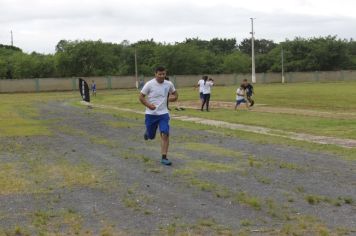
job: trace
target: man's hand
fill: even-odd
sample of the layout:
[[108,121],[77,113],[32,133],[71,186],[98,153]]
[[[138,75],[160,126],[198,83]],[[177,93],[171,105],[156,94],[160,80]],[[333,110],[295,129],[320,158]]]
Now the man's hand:
[[172,93],[170,97],[169,95],[169,102],[174,102],[178,100],[178,92],[176,91]]
[[155,110],[156,108],[157,107],[153,104],[147,103],[149,102],[145,99],[145,95],[141,93],[139,96],[139,99],[142,104],[151,110]]
[[147,107],[151,110],[155,110],[156,108],[157,107],[153,104],[147,104]]

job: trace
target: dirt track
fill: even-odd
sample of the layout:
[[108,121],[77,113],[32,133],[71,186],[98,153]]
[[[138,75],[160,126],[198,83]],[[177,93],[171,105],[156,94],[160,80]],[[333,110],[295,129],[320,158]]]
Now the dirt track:
[[[79,187],[52,189],[48,193],[4,195],[0,196],[0,227],[9,228],[15,225],[30,226],[33,222],[31,217],[37,210],[62,209],[71,209],[83,218],[83,228],[92,230],[97,234],[97,230],[105,224],[113,225],[117,232],[124,232],[134,235],[155,235],[159,233],[165,234],[174,227],[175,231],[193,232],[200,229],[206,235],[214,235],[218,233],[216,225],[237,232],[241,230],[260,235],[259,231],[276,232],[285,224],[293,224],[302,218],[312,216],[320,220],[330,228],[345,227],[348,231],[355,230],[355,203],[345,203],[344,198],[356,199],[355,176],[355,164],[340,159],[334,156],[306,152],[302,150],[274,145],[258,145],[245,141],[208,132],[172,127],[172,137],[170,157],[175,164],[171,167],[162,167],[159,163],[159,145],[157,141],[143,142],[143,120],[122,117],[103,114],[94,109],[75,108],[65,104],[52,103],[40,105],[42,119],[52,121],[49,125],[55,135],[46,137],[17,138],[11,142],[21,143],[28,158],[38,156],[41,149],[41,161],[66,160],[73,163],[83,161],[97,169],[105,170],[105,181],[100,182],[98,187]],[[2,160],[27,162],[19,153],[5,151],[0,154]],[[210,144],[216,151],[199,150],[199,145]],[[109,121],[119,125],[115,128],[105,123]],[[35,233],[39,228],[33,225],[30,230]],[[307,202],[311,195],[316,202]],[[258,204],[253,203],[248,199],[255,199]],[[10,142],[2,138],[1,143]],[[62,226],[61,231],[65,232],[66,228]],[[111,186],[109,190],[102,186]]]
[[[282,114],[297,115],[317,117],[327,118],[344,119],[356,119],[356,113],[349,112],[336,112],[318,111],[303,109],[292,108],[278,107],[265,106],[264,104],[257,104],[249,111],[254,112],[258,112],[273,113]],[[233,109],[236,104],[232,102],[212,101],[211,104],[211,108],[220,108]],[[184,102],[179,102],[179,106],[195,109],[199,109],[200,105],[199,101],[186,101]]]
[[[228,129],[237,130],[247,131],[255,133],[281,137],[297,140],[304,141],[321,144],[329,144],[338,146],[346,148],[356,148],[356,140],[352,139],[341,138],[300,133],[284,131],[282,130],[272,129],[259,126],[248,125],[232,123],[227,122],[223,121],[206,119],[195,117],[180,115],[172,115],[172,118],[183,121],[187,121],[211,126],[220,127]],[[98,108],[110,109],[120,111],[125,111],[138,114],[145,114],[141,111],[138,111],[130,109],[123,108],[119,108],[114,106],[103,105],[97,104],[91,104],[91,106]],[[85,102],[81,104],[88,105]]]

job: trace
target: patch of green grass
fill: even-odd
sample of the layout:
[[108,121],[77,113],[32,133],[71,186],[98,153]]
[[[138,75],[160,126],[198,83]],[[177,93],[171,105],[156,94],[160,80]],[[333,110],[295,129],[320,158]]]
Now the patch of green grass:
[[73,92],[62,92],[60,93],[55,92],[51,93],[25,93],[21,94],[17,93],[13,94],[0,94],[0,98],[1,102],[0,107],[0,137],[18,137],[40,135],[52,135],[52,134],[48,127],[49,121],[41,120],[37,104],[52,101],[62,102],[68,99],[77,97],[77,94]]
[[69,188],[81,186],[88,187],[96,187],[100,188],[105,186],[100,184],[102,183],[105,175],[104,172],[84,162],[76,163],[74,164],[67,161],[61,160],[50,162],[45,162],[39,159],[32,160],[28,159],[23,162],[19,161],[15,162],[2,163],[2,167],[0,170],[0,194],[4,195],[20,193],[41,193],[51,191],[57,188]]
[[16,226],[10,229],[6,229],[6,230],[0,228],[0,235],[9,236],[29,236],[31,235],[28,230],[21,226]]
[[279,164],[279,168],[282,169],[297,170],[302,170],[303,168],[298,165],[293,163],[280,161]]
[[195,172],[227,172],[236,170],[236,166],[235,166],[231,164],[226,164],[214,162],[212,162],[204,160],[195,160],[193,161],[189,161],[189,163],[187,163],[187,168],[194,171]]
[[265,177],[261,175],[256,174],[254,175],[257,181],[263,184],[271,184],[272,180],[269,178]]
[[114,142],[114,141],[107,138],[98,136],[90,135],[89,138],[90,142],[94,144],[104,145],[110,148],[113,148],[118,146],[120,145],[116,142]]
[[218,235],[227,236],[234,235],[232,230],[225,226],[218,224],[214,219],[210,218],[205,218],[203,219],[198,219],[195,223],[191,223],[187,224],[187,223],[174,222],[169,224],[168,226],[160,227],[161,233],[160,231],[160,235],[177,236],[200,235]]
[[251,224],[253,223],[249,220],[245,219],[246,220],[241,220],[240,223],[241,226],[246,227],[253,225]]
[[131,196],[128,196],[123,199],[123,201],[124,205],[128,208],[130,208],[138,211],[139,209],[140,211],[141,207],[137,199],[132,198]]
[[144,205],[149,203],[151,200],[152,199],[148,196],[139,192],[138,191],[138,185],[133,185],[127,189],[127,193],[124,197],[122,201],[126,207],[134,210],[135,211],[142,211],[147,215],[151,213],[152,212],[148,210],[147,208],[146,210]]
[[36,229],[40,235],[46,235],[56,233],[58,233],[65,227],[67,231],[78,235],[82,228],[83,222],[83,218],[77,213],[71,209],[62,209],[57,211],[55,210],[40,210],[33,213],[32,218],[32,224]]
[[61,132],[69,135],[76,136],[86,136],[89,134],[85,131],[80,129],[77,129],[73,127],[66,125],[64,125],[59,128],[60,133]]
[[39,115],[37,110],[30,101],[28,102],[22,99],[18,102],[15,102],[19,99],[13,100],[6,100],[13,96],[8,96],[0,95],[0,98],[2,98],[0,106],[0,137],[24,136],[45,135],[50,135],[51,133],[49,129],[46,121],[39,120]]
[[1,164],[0,173],[0,194],[3,195],[14,194],[23,192],[31,186],[31,182],[28,179],[25,173],[22,172],[24,166],[19,163],[3,163]]
[[238,151],[233,150],[217,146],[212,144],[202,143],[186,143],[183,148],[194,151],[204,152],[216,155],[227,157],[241,157],[242,155],[242,153]]
[[[283,236],[296,235],[317,235],[321,236],[342,235],[337,233],[338,230],[329,229],[327,226],[318,220],[311,216],[299,216],[292,222],[283,225],[281,229],[277,231],[279,235]],[[346,236],[349,232],[349,231],[344,229],[343,232],[347,232]]]
[[351,204],[353,203],[353,199],[350,197],[339,197],[335,199],[326,196],[314,195],[313,195],[310,194],[305,196],[305,199],[309,204],[314,205],[318,204],[321,202],[329,203],[330,204],[336,206],[341,206],[344,204]]
[[185,168],[181,169],[177,169],[173,171],[173,176],[178,177],[179,177],[186,182],[189,186],[194,187],[202,191],[211,192],[217,197],[220,198],[227,198],[231,196],[231,192],[225,187],[208,181],[203,180],[195,176],[196,172],[195,173],[192,169],[188,169]]
[[305,150],[310,151],[328,154],[333,154],[343,158],[346,160],[356,160],[356,149],[345,148],[333,145],[327,145],[312,143],[304,141],[299,141],[286,138],[279,137],[253,133],[246,131],[237,131],[224,128],[218,128],[206,125],[193,123],[193,122],[182,121],[176,120],[171,120],[172,126],[179,128],[183,128],[195,130],[201,130],[210,132],[217,135],[221,135],[225,137],[229,137],[241,139],[250,141],[259,144],[276,144],[285,146],[289,146],[301,148]]
[[248,163],[250,167],[254,167],[258,168],[262,167],[262,162],[258,160],[253,156],[249,156],[248,159]]
[[240,192],[236,194],[234,198],[234,201],[240,204],[244,204],[249,206],[257,210],[261,210],[262,206],[262,200],[259,198],[251,195],[246,192]]

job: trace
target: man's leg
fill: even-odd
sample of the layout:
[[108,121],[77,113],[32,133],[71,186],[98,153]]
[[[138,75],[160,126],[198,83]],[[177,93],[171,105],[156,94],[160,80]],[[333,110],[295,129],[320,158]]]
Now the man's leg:
[[159,123],[159,127],[161,135],[161,150],[162,158],[161,163],[165,165],[169,165],[173,164],[169,161],[167,157],[168,153],[169,143],[169,119],[170,119],[168,114],[165,114],[161,116]]
[[162,133],[161,134],[161,153],[163,157],[164,155],[167,156],[169,144],[169,135]]
[[206,110],[209,111],[210,95],[211,94],[207,94],[206,103]]
[[246,108],[249,109],[249,104],[246,100],[245,102]]
[[146,114],[145,116],[145,120],[146,130],[144,135],[144,139],[146,140],[151,139],[151,140],[156,138],[155,137],[158,126],[157,116],[153,115],[150,115]]
[[203,99],[201,107],[201,111],[203,111],[206,101],[206,94],[204,94],[203,97]]

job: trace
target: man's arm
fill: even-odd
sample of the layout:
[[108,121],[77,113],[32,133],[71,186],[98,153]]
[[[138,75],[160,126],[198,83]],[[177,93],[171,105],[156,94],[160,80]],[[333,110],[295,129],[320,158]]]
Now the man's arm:
[[155,105],[148,103],[148,101],[146,99],[144,94],[140,93],[139,97],[139,101],[145,106],[151,110],[155,110],[156,109]]
[[169,102],[174,102],[178,100],[178,93],[179,92],[175,91],[174,92],[170,94],[173,96],[169,96]]

